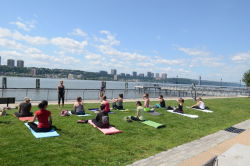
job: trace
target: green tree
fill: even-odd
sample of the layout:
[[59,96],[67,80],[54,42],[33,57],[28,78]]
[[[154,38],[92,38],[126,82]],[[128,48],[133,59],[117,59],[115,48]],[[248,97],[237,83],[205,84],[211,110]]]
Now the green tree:
[[250,70],[248,70],[248,71],[244,73],[242,81],[245,82],[246,85],[249,86],[250,86]]

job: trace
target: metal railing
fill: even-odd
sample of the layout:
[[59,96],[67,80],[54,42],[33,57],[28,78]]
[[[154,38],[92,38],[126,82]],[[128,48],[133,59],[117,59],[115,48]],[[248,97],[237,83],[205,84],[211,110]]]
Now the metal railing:
[[[105,94],[109,99],[116,98],[119,94],[123,94],[125,99],[130,99],[141,98],[144,93],[149,93],[151,98],[155,98],[162,94],[165,97],[193,97],[194,95],[199,96],[250,96],[250,88],[236,88],[214,87],[197,86],[194,91],[191,86],[182,86],[184,87],[176,86],[170,86],[166,87],[149,89],[145,88],[137,89],[106,89]],[[39,101],[43,100],[56,101],[58,97],[56,88],[38,88],[40,89],[32,88],[5,88],[7,89],[0,88],[0,97],[15,97],[17,101],[22,101],[25,96],[30,97],[34,101]],[[99,89],[65,89],[65,100],[75,100],[79,96],[86,100],[95,100],[99,99]]]

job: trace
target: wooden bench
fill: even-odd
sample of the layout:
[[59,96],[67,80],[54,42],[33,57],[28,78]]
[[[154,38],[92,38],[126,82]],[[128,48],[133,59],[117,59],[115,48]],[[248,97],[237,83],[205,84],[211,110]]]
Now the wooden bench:
[[7,104],[7,108],[9,104],[14,104],[15,102],[15,97],[0,97],[0,104]]

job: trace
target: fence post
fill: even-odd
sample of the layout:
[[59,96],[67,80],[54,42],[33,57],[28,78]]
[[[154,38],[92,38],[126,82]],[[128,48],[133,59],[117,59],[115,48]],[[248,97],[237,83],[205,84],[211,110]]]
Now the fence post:
[[49,98],[49,90],[48,88],[47,95],[47,102]]

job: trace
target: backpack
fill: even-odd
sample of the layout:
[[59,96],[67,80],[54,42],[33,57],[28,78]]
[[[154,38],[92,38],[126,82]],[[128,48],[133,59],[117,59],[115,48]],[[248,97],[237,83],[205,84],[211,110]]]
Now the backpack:
[[70,116],[70,114],[68,110],[62,110],[60,114],[62,116]]
[[2,108],[0,108],[0,116],[5,116],[6,114],[6,110]]
[[102,116],[102,124],[106,126],[110,125],[109,124],[109,117],[107,115],[103,115],[105,116]]

